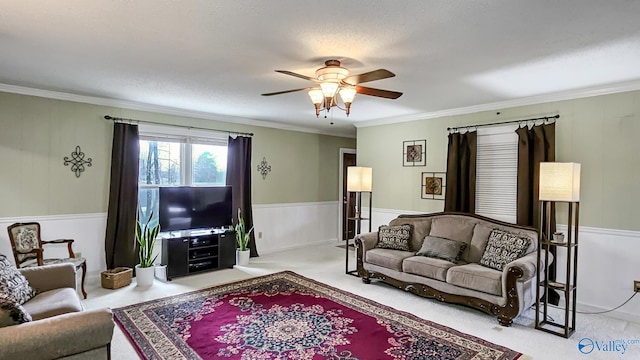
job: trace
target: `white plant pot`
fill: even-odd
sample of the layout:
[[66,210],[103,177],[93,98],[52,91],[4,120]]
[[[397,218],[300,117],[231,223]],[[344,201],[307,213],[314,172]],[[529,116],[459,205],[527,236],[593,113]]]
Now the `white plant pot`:
[[139,264],[135,266],[136,272],[136,279],[138,287],[148,287],[152,285],[154,281],[155,273],[155,266],[142,268]]
[[249,264],[250,252],[250,250],[240,251],[241,250],[236,250],[236,265],[243,266],[245,266]]

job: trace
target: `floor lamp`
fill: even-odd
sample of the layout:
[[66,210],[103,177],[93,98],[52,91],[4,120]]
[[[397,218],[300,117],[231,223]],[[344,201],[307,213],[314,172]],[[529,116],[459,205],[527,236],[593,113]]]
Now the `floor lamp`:
[[[537,262],[538,285],[537,287],[535,328],[567,338],[575,331],[576,311],[578,240],[578,231],[580,180],[580,164],[574,163],[542,162],[540,166],[539,187],[539,199],[541,203],[541,218]],[[565,278],[562,283],[558,278],[554,281],[549,279],[548,267],[550,258],[549,254],[552,247],[566,249],[566,269]],[[567,217],[567,234],[557,233],[551,233],[551,204],[560,202],[568,204]],[[550,289],[561,292],[564,296],[564,321],[550,319],[548,315],[548,294]],[[543,289],[545,294],[540,294]],[[539,318],[542,311],[542,319]]]
[[[361,234],[361,221],[368,221],[369,225],[369,232],[371,232],[372,185],[372,168],[368,167],[363,167],[351,166],[347,168],[347,222],[351,221],[355,221],[355,235]],[[362,210],[362,192],[369,192],[369,198],[368,217],[363,217]],[[347,239],[346,250],[345,270],[346,274],[355,274],[357,270],[349,270],[349,239]],[[353,217],[348,216],[348,212],[351,206],[351,197],[349,193],[355,193],[356,196],[355,213]]]

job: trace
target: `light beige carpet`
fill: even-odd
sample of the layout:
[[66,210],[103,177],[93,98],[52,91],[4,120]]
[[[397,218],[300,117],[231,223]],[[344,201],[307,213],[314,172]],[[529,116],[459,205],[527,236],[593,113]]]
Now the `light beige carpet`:
[[[252,277],[287,270],[293,271],[310,278],[353,293],[394,308],[411,313],[419,317],[453,328],[457,330],[515,350],[535,359],[629,359],[640,358],[640,344],[629,345],[625,354],[597,352],[585,355],[578,351],[578,343],[583,337],[599,341],[614,339],[640,339],[640,324],[624,321],[601,315],[577,315],[577,331],[569,340],[533,329],[534,311],[528,310],[514,321],[514,325],[507,328],[498,325],[495,317],[464,307],[422,298],[382,284],[365,284],[358,278],[344,274],[345,250],[336,244],[296,249],[284,252],[263,255],[252,259],[249,266],[223,270],[176,279],[167,283],[157,282],[150,288],[136,288],[135,281],[127,287],[115,290],[100,288],[99,277],[87,278],[88,299],[83,302],[88,309],[106,306],[114,308]],[[114,360],[138,359],[137,354],[116,326],[112,351]]]

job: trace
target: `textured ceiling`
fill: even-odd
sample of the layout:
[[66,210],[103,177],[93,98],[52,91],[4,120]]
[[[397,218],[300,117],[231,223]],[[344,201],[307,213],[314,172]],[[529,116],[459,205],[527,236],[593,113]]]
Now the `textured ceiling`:
[[[600,0],[382,1],[312,1],[302,0],[272,1],[82,0],[31,1],[0,0],[0,84],[146,104],[200,113],[205,117],[242,122],[252,120],[317,129],[321,132],[355,134],[354,124],[385,119],[411,119],[442,111],[584,89],[640,84],[640,1]],[[405,92],[397,101],[357,95],[349,119],[339,110],[332,117],[316,119],[312,105],[305,91],[264,98],[261,93],[307,87],[310,82],[274,72],[277,68],[311,76],[324,60],[337,57],[354,74],[386,67],[397,77],[368,83],[367,86]]]

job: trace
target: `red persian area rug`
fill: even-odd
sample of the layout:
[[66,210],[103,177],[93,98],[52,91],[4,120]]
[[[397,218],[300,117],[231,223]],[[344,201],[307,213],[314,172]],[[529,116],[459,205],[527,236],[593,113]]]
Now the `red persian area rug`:
[[116,321],[143,359],[235,359],[258,360],[264,359],[293,360],[330,359],[334,360],[487,359],[518,359],[522,354],[506,348],[394,309],[288,271],[277,273],[133,305],[113,310]]

